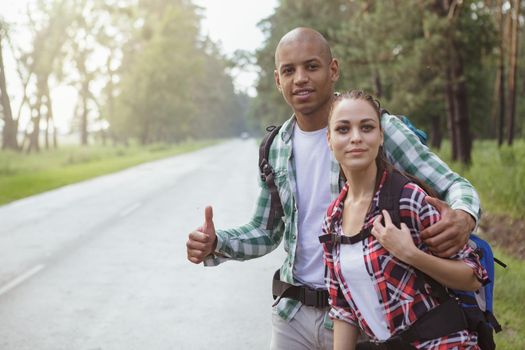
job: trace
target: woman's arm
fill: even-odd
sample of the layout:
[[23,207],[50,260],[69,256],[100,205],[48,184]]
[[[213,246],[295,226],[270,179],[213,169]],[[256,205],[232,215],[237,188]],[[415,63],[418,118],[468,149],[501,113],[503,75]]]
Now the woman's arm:
[[383,216],[385,220],[385,225],[380,224],[381,216],[378,216],[374,222],[372,233],[378,240],[384,248],[397,258],[402,261],[425,273],[438,282],[450,288],[468,291],[474,291],[480,288],[481,284],[474,272],[464,261],[447,259],[434,256],[419,249],[415,244],[408,228],[405,223],[401,223],[401,229],[397,228],[392,222],[390,216],[387,211],[383,210]]
[[397,228],[392,222],[390,216],[387,211],[383,210],[382,214],[385,220],[384,227],[380,221],[382,216],[378,216],[374,222],[372,233],[378,240],[384,248],[397,258],[402,261],[425,273],[438,282],[450,288],[468,291],[474,291],[480,288],[481,284],[474,272],[464,261],[447,259],[434,256],[419,249],[414,242],[409,229],[405,223],[401,223],[401,229]]
[[351,350],[355,349],[359,332],[357,328],[347,322],[340,320],[335,319],[334,322],[334,337],[333,350]]

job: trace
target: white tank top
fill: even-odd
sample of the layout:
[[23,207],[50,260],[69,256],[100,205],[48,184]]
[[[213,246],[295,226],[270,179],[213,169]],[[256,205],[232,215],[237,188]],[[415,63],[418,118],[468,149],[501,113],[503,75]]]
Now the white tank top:
[[380,340],[387,340],[390,336],[390,332],[387,327],[387,323],[385,319],[384,310],[383,306],[379,303],[379,296],[373,281],[373,277],[368,274],[364,261],[362,241],[354,244],[340,244],[340,258],[341,272],[354,301],[356,306],[374,334]]
[[298,229],[296,251],[293,273],[296,280],[302,284],[315,288],[325,288],[324,279],[323,250],[318,238],[321,233],[322,222],[330,201],[330,180],[331,156],[326,138],[327,128],[311,132],[302,131],[296,123],[294,128],[293,139],[293,157],[296,173],[296,199],[298,210]]

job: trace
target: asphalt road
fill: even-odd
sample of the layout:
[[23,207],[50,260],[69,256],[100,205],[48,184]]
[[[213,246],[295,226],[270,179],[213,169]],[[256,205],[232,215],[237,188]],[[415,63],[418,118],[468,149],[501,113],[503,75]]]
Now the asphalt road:
[[216,267],[204,267],[191,264],[186,259],[185,245],[187,234],[202,223],[205,205],[214,205],[215,227],[228,227],[245,223],[252,214],[257,194],[257,144],[252,140],[234,140],[196,152],[150,163],[11,203],[0,207],[0,350],[31,350],[190,349],[268,349],[271,330],[271,277],[284,258],[282,246],[266,257],[244,262],[229,262]]

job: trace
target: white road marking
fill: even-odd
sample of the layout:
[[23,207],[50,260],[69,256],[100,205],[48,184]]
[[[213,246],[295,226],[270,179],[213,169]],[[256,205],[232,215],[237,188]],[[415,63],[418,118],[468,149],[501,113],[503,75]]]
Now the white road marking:
[[14,279],[0,288],[0,296],[4,294],[17,286],[37,273],[44,268],[44,265],[40,264],[27,271],[23,274]]
[[123,217],[124,217],[128,215],[137,209],[141,206],[141,203],[136,203],[126,208],[120,212],[120,216]]

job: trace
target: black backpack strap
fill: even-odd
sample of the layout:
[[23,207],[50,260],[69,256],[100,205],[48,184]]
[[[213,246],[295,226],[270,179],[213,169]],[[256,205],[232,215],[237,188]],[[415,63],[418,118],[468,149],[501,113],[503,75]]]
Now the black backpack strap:
[[[393,223],[396,227],[400,228],[401,220],[399,208],[399,203],[404,186],[411,181],[408,177],[396,171],[392,171],[387,174],[387,177],[383,184],[383,186],[379,195],[378,206],[380,210],[386,210],[389,214]],[[425,281],[427,281],[427,277],[423,272],[416,270],[417,279],[416,280],[416,286],[421,292],[425,292]],[[448,294],[444,288],[439,289],[436,285],[436,289],[432,288],[433,293],[437,293],[433,296],[438,298],[438,300],[445,300]],[[382,222],[384,225],[384,218]]]
[[270,126],[266,128],[267,132],[260,144],[259,151],[259,165],[261,180],[266,183],[270,194],[270,210],[266,228],[269,230],[273,229],[275,219],[283,215],[283,210],[275,180],[275,174],[269,162],[269,154],[271,145],[275,137],[278,133],[281,127],[282,126]]
[[280,280],[280,270],[277,270],[274,274],[272,285],[272,292],[274,300],[275,300],[272,306],[276,306],[282,298],[288,298],[299,301],[304,305],[320,308],[324,308],[329,306],[328,300],[329,296],[327,289],[313,289],[306,286],[293,285]]
[[399,212],[399,203],[401,196],[402,191],[405,185],[411,181],[407,177],[396,171],[393,171],[387,174],[387,178],[383,184],[383,186],[379,195],[378,205],[380,210],[387,210],[391,217],[393,223],[398,227],[400,227],[401,220]]
[[[401,220],[399,212],[399,202],[404,186],[411,181],[410,179],[398,172],[390,172],[387,176],[380,193],[378,203],[379,210],[387,210],[391,217],[393,223],[398,227],[400,227]],[[332,234],[323,235],[318,238],[321,243],[327,243],[354,244],[367,238],[371,235],[371,227],[362,230],[357,234],[353,236],[349,236]],[[329,207],[328,216],[333,212],[333,202],[331,207]]]

